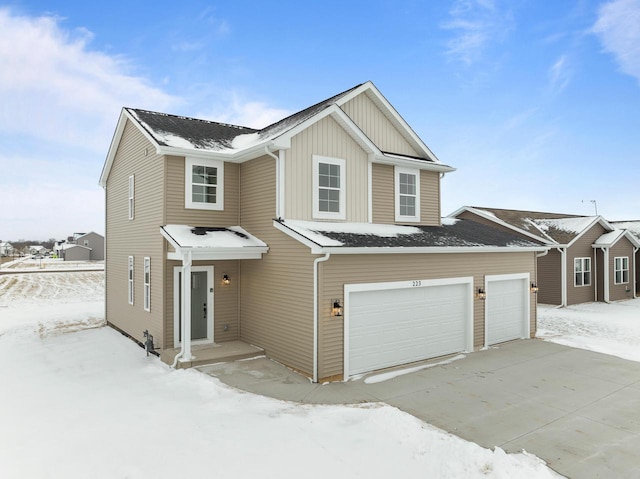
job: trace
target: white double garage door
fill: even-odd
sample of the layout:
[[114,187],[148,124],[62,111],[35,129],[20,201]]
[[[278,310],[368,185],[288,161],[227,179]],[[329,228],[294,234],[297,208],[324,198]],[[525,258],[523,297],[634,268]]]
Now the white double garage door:
[[[374,283],[345,285],[345,331],[344,346],[345,378],[358,374],[435,357],[466,351],[473,351],[474,337],[474,301],[482,301],[476,298],[472,277],[461,277],[436,280],[421,280],[385,283]],[[485,346],[529,336],[529,273],[518,274],[485,276],[486,298],[481,306],[485,311]]]

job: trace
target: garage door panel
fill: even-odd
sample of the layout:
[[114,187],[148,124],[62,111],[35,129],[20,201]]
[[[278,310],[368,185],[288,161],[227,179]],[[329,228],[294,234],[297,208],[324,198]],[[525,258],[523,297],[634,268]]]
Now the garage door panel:
[[468,284],[460,284],[354,292],[350,293],[349,320],[349,374],[359,373],[461,351],[465,349],[468,317]]
[[528,283],[526,279],[510,279],[506,280],[489,281],[487,289],[487,344],[489,345],[520,338],[525,337],[525,327],[528,317],[526,303],[528,299]]

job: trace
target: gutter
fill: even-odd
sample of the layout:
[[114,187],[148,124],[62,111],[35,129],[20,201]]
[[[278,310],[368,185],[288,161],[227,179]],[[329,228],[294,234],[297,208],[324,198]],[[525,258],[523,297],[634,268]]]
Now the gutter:
[[561,306],[566,308],[567,304],[567,257],[566,259],[567,248],[565,247],[563,248],[559,247],[557,248],[561,255]]
[[183,255],[182,278],[181,286],[182,290],[182,310],[181,333],[182,339],[180,352],[175,357],[171,367],[175,368],[179,359],[185,362],[194,360],[191,351],[191,321],[186,321],[185,318],[191,318],[191,274],[192,256],[190,250]]
[[637,298],[636,291],[637,286],[636,281],[637,276],[636,267],[636,255],[638,251],[640,248],[636,247],[634,247],[633,252],[632,262],[633,266],[633,274],[634,272],[633,279],[633,299]]
[[318,263],[327,261],[330,257],[330,253],[326,253],[325,256],[319,257],[314,260],[313,279],[313,288],[314,286],[313,295],[313,382],[318,383],[318,326],[318,315],[319,317],[318,308]]

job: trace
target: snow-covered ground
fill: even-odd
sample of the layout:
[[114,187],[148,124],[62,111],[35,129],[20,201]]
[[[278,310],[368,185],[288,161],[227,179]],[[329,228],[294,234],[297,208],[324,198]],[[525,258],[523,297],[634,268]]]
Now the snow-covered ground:
[[640,361],[640,298],[610,303],[588,303],[562,308],[557,308],[546,305],[538,305],[538,320],[537,337],[546,340],[570,346],[617,356],[629,360]]
[[41,258],[33,258],[28,256],[5,263],[1,265],[0,271],[5,271],[9,270],[13,272],[20,271],[37,271],[84,270],[90,269],[93,270],[104,270],[104,261],[65,261],[59,258],[51,258],[47,257]]
[[458,478],[539,478],[556,477],[538,458],[527,454],[508,455],[499,449],[492,451],[444,432],[390,406],[375,403],[352,406],[301,405],[237,391],[196,370],[172,370],[153,356],[147,357],[142,349],[103,324],[103,273],[72,273],[0,275],[0,361],[3,366],[0,393],[0,478],[140,478],[211,477],[236,478],[256,477],[301,478],[340,477],[359,478],[417,477]]

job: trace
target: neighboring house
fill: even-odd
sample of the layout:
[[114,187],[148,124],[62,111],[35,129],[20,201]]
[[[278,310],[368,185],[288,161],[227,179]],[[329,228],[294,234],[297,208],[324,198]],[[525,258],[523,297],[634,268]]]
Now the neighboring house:
[[66,261],[78,261],[83,260],[90,261],[104,260],[104,236],[91,231],[90,233],[75,233],[67,238],[66,242],[55,242],[54,250],[58,256]]
[[13,247],[10,243],[6,242],[0,242],[0,256],[9,256],[13,254],[14,249]]
[[452,218],[473,220],[519,234],[524,238],[540,242],[550,247],[548,254],[538,255],[538,302],[563,306],[594,301],[612,301],[636,297],[638,283],[636,269],[636,258],[640,241],[630,231],[617,228],[600,216],[584,216],[528,211],[464,206],[448,216]]
[[33,245],[28,247],[29,249],[29,254],[44,254],[47,250],[44,246],[40,245]]
[[[613,226],[618,229],[624,229],[629,231],[640,243],[640,220],[629,220],[627,221],[614,221],[609,223]],[[635,270],[636,292],[638,294],[640,294],[640,249],[636,251],[635,258]]]
[[168,363],[178,354],[182,366],[188,366],[214,344],[239,340],[263,348],[266,355],[318,381],[346,379],[356,374],[462,351],[470,351],[508,340],[534,336],[536,327],[536,256],[548,248],[513,233],[467,220],[440,220],[440,179],[455,168],[442,164],[371,82],[364,83],[260,130],[129,108],[122,110],[100,179],[106,198],[106,320],[141,343],[147,330]]

